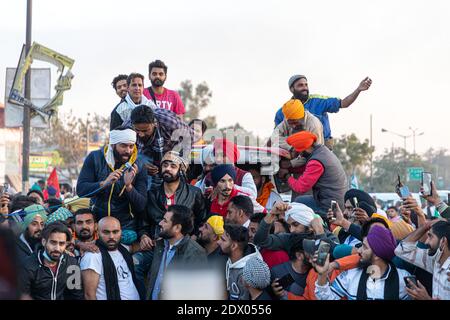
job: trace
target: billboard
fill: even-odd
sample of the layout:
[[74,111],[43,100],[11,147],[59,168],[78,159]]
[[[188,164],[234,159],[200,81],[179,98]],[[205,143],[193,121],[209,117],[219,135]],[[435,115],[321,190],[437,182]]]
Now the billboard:
[[[31,68],[31,102],[38,107],[41,107],[50,101],[51,81],[51,72],[50,68]],[[22,127],[23,115],[24,107],[8,102],[7,96],[8,97],[13,84],[13,83],[17,68],[7,68],[6,72],[5,93],[5,127]],[[48,123],[40,116],[37,115],[31,118],[31,126],[39,128],[48,128]],[[21,94],[24,94],[23,89]]]

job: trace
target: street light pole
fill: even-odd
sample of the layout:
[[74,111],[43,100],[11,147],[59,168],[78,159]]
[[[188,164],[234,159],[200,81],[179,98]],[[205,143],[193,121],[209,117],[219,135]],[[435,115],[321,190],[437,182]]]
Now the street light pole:
[[405,135],[399,134],[395,132],[393,132],[389,130],[382,128],[381,130],[383,133],[386,132],[396,135],[404,139],[404,149],[406,153],[406,139],[412,137],[412,135]]
[[[29,185],[29,165],[30,143],[30,108],[24,106],[23,117],[23,135],[22,158],[22,192],[26,193],[28,189]],[[26,37],[25,52],[26,56],[29,52],[31,47],[32,19],[32,0],[27,0],[27,7],[26,30]],[[31,68],[29,68],[26,73],[25,78],[25,89],[24,87],[25,98],[29,101],[31,101]]]
[[[413,127],[409,127],[409,128],[413,133],[413,154],[416,155],[416,132],[418,129],[419,128],[413,129],[411,128]],[[417,136],[420,136],[424,134],[424,132],[420,132],[422,133],[417,134]]]

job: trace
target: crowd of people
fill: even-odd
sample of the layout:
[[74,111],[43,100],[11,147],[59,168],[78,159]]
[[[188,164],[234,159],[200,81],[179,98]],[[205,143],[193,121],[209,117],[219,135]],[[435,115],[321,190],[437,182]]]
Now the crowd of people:
[[[15,239],[8,255],[12,266],[17,266],[18,276],[2,282],[18,288],[9,298],[45,300],[81,299],[92,300],[158,300],[170,297],[168,282],[174,271],[193,270],[215,270],[222,285],[214,288],[223,299],[234,300],[450,300],[450,207],[439,198],[435,186],[431,184],[431,193],[422,196],[438,214],[429,215],[412,196],[404,196],[401,203],[384,211],[367,192],[350,188],[339,158],[333,152],[333,140],[328,114],[350,106],[361,92],[369,89],[373,80],[365,78],[351,94],[343,99],[309,94],[307,77],[294,74],[287,83],[292,97],[276,113],[274,131],[266,146],[284,149],[288,155],[280,159],[278,172],[272,176],[265,175],[257,165],[247,170],[242,166],[239,147],[231,140],[219,138],[207,142],[204,136],[208,126],[200,119],[184,122],[185,107],[178,93],[164,87],[168,69],[161,60],[149,63],[150,87],[144,88],[144,76],[137,72],[113,78],[112,86],[121,101],[112,109],[109,138],[105,146],[89,154],[84,160],[74,193],[69,185],[61,189],[61,196],[43,181],[35,184],[26,195],[3,190],[0,199],[0,235],[9,233]],[[199,147],[202,170],[199,176],[192,177],[191,146]],[[291,202],[282,201],[273,179],[281,180],[291,188]]]

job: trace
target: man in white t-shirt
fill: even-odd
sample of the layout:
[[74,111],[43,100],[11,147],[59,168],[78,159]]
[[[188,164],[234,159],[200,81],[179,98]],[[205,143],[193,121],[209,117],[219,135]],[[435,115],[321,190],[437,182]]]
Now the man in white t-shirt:
[[140,300],[140,292],[143,293],[144,288],[140,288],[135,277],[132,257],[125,247],[120,244],[121,234],[121,228],[119,220],[111,216],[102,218],[98,223],[99,239],[96,243],[100,250],[98,253],[88,252],[83,256],[80,264],[85,292],[85,296],[86,300]]

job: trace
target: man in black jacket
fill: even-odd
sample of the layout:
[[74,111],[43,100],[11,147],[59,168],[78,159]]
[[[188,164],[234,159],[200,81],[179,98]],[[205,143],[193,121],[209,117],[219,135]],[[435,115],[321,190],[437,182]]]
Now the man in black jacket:
[[137,276],[140,281],[144,281],[144,275],[147,274],[151,265],[153,252],[149,250],[153,247],[153,243],[152,239],[158,239],[159,229],[158,225],[163,218],[169,206],[174,205],[181,205],[192,209],[194,216],[194,228],[193,233],[197,234],[199,226],[204,220],[206,216],[206,209],[205,200],[200,189],[191,185],[186,182],[186,172],[188,168],[188,162],[184,159],[175,151],[169,151],[164,156],[162,160],[161,169],[163,184],[157,188],[148,192],[148,203],[146,212],[139,224],[140,225],[138,234],[140,241],[140,249],[142,250],[134,255]]
[[77,186],[77,193],[82,197],[90,197],[92,211],[98,220],[106,216],[112,216],[116,218],[120,221],[122,229],[123,243],[129,245],[136,240],[137,236],[136,231],[136,215],[140,215],[144,211],[147,200],[146,186],[146,174],[140,161],[137,157],[136,134],[133,130],[126,128],[120,128],[110,132],[110,140],[108,145],[101,149],[90,153],[87,157],[84,163],[79,176]]
[[76,259],[66,254],[65,251],[67,243],[71,240],[71,233],[67,227],[61,222],[55,222],[46,226],[42,233],[42,244],[44,249],[38,251],[27,258],[21,269],[20,281],[21,293],[27,297],[37,300],[62,300],[83,299],[83,293],[80,269]]
[[27,207],[24,209],[25,215],[21,227],[21,233],[16,240],[17,254],[19,263],[24,263],[25,260],[35,252],[37,251],[37,247],[40,246],[42,232],[44,225],[47,220],[46,212],[43,206],[35,204]]
[[141,238],[145,235],[156,239],[158,232],[158,224],[163,218],[169,206],[177,204],[191,208],[194,214],[194,234],[197,234],[200,224],[204,221],[206,214],[205,200],[200,189],[188,184],[186,180],[186,172],[188,168],[188,162],[177,153],[178,152],[170,151],[164,155],[161,165],[161,175],[164,181],[162,185],[156,189],[148,192],[148,203],[146,213],[143,218],[142,225],[139,232]]
[[156,242],[149,280],[149,288],[147,298],[153,300],[159,300],[164,293],[161,289],[163,283],[163,279],[167,276],[167,272],[173,270],[188,270],[191,268],[199,269],[207,265],[206,253],[202,247],[195,241],[190,238],[189,233],[193,230],[192,217],[192,212],[190,208],[179,205],[174,205],[169,207],[162,220],[159,224],[161,228],[160,237]]

